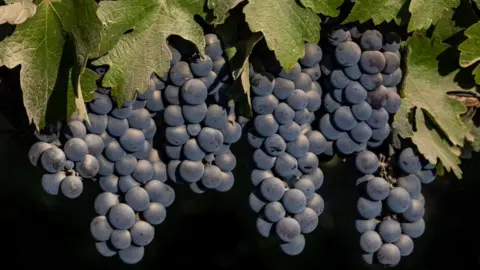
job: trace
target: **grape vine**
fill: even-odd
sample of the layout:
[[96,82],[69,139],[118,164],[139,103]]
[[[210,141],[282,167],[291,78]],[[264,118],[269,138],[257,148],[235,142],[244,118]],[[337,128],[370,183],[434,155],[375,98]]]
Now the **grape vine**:
[[[332,212],[337,203],[329,185],[340,180],[326,168],[335,163],[349,169],[344,189],[352,188],[357,194],[341,205],[355,212],[355,218],[347,226],[355,231],[356,258],[364,264],[397,267],[410,265],[418,252],[417,241],[436,221],[429,216],[437,209],[429,206],[438,201],[427,184],[437,188],[446,178],[459,179],[468,174],[467,165],[476,162],[480,148],[480,130],[476,108],[480,107],[479,80],[480,1],[426,1],[194,0],[78,0],[9,0],[0,2],[0,170],[13,171],[20,162],[13,156],[21,154],[30,165],[25,171],[31,175],[12,190],[7,184],[4,192],[13,197],[28,197],[45,204],[64,200],[80,205],[89,200],[89,233],[88,243],[98,257],[118,257],[124,264],[137,264],[150,259],[147,253],[161,242],[172,216],[194,212],[200,200],[225,199],[236,206],[234,212],[256,232],[257,241],[249,243],[250,250],[272,243],[286,256],[303,256],[319,246],[312,238],[338,225]],[[17,196],[26,187],[43,189],[42,195]],[[243,259],[237,254],[229,258]],[[218,228],[217,222],[208,225]]]

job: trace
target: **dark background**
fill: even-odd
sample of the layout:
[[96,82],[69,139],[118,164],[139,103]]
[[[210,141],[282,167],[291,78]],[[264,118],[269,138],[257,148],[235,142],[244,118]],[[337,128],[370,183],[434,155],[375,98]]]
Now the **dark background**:
[[[2,247],[0,257],[4,266],[10,263],[17,268],[34,266],[55,269],[75,266],[92,268],[139,269],[155,269],[165,267],[204,267],[208,269],[243,269],[247,267],[257,267],[261,269],[292,269],[308,267],[349,270],[384,268],[380,266],[365,266],[361,260],[358,244],[358,236],[353,228],[356,202],[355,187],[355,176],[352,169],[340,160],[334,159],[321,164],[325,177],[325,183],[320,192],[326,203],[326,211],[321,215],[319,227],[307,237],[306,250],[300,255],[292,258],[281,252],[275,239],[267,239],[258,235],[255,228],[256,215],[248,207],[248,195],[252,188],[245,163],[249,158],[245,141],[238,143],[234,148],[238,162],[235,173],[236,183],[232,190],[226,193],[208,192],[201,195],[194,194],[185,186],[174,186],[177,192],[176,202],[168,209],[167,220],[157,228],[154,242],[147,247],[144,259],[135,266],[124,265],[117,257],[103,258],[96,251],[89,230],[89,224],[94,216],[93,200],[100,191],[97,183],[85,180],[85,191],[78,199],[72,200],[59,196],[50,196],[43,191],[40,184],[41,170],[32,167],[27,160],[28,149],[34,141],[21,100],[21,92],[18,87],[18,70],[0,69],[0,202],[0,236]],[[415,241],[414,254],[403,258],[397,269],[434,269],[450,267],[457,269],[479,269],[480,257],[480,192],[479,155],[474,154],[472,159],[463,161],[462,168],[465,174],[463,181],[449,175],[440,177],[432,184],[424,187],[427,229],[425,234]]]

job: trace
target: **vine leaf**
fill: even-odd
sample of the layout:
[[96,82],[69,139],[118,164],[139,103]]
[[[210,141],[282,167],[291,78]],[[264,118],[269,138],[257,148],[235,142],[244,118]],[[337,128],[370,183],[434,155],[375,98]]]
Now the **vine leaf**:
[[266,40],[267,46],[275,53],[276,57],[284,69],[289,70],[296,64],[299,58],[303,58],[305,51],[304,41],[307,41],[314,44],[318,43],[320,38],[320,18],[314,11],[302,7],[296,3],[296,0],[250,0],[244,9],[245,17],[246,21],[253,32],[262,32]]
[[[94,17],[96,3],[92,0],[65,0],[61,1],[43,0],[37,7],[36,13],[32,18],[17,26],[13,34],[0,42],[0,64],[12,68],[21,65],[20,80],[24,102],[29,119],[39,128],[45,126],[47,107],[50,97],[59,79],[60,62],[63,55],[75,53],[75,50],[68,50],[65,45],[68,39],[72,37],[77,48],[83,47],[79,44],[87,44],[94,41],[84,38],[95,33],[90,29],[95,29],[95,21],[84,19]],[[57,91],[68,91],[66,87]],[[75,74],[80,77],[81,72]],[[64,35],[65,31],[70,35]],[[74,79],[78,81],[78,77]]]
[[[172,56],[167,43],[167,38],[171,35],[178,35],[195,43],[203,55],[204,41],[203,28],[194,20],[194,15],[205,16],[203,9],[204,0],[180,0],[176,1],[160,0],[120,0],[118,1],[106,1],[99,7],[100,19],[109,27],[113,29],[113,26],[108,26],[108,20],[114,20],[113,25],[120,25],[134,30],[129,33],[122,35],[111,51],[106,55],[93,62],[94,65],[110,65],[109,69],[102,81],[103,85],[110,88],[120,107],[126,100],[132,99],[137,91],[143,93],[147,88],[152,72],[162,75],[168,71]],[[121,18],[127,18],[127,22],[121,22]]]
[[20,24],[24,22],[35,14],[37,6],[30,0],[21,0],[19,1],[12,1],[6,5],[0,6],[0,24],[8,23],[13,25],[16,24]]
[[339,14],[339,7],[343,4],[344,0],[300,0],[301,3],[306,7],[311,9],[317,13],[320,13],[327,16],[333,17],[337,17]]
[[409,10],[411,14],[411,18],[408,27],[408,31],[411,32],[416,30],[427,29],[433,24],[435,25],[441,18],[445,10],[455,8],[460,4],[460,0],[412,0],[409,6]]
[[[450,141],[455,147],[464,145],[464,139],[469,135],[469,129],[462,120],[460,116],[468,110],[459,100],[451,98],[446,94],[451,91],[462,90],[454,81],[455,74],[450,74],[446,76],[442,76],[438,74],[438,64],[436,57],[449,46],[437,40],[431,40],[420,34],[416,34],[407,40],[407,45],[406,70],[402,94],[403,97],[401,109],[395,116],[394,128],[396,133],[403,138],[411,138],[416,142],[423,142],[431,139],[431,144],[435,143],[437,150],[434,151],[418,145],[420,152],[429,156],[429,159],[432,163],[437,156],[445,166],[449,166],[453,169],[453,164],[451,160],[444,160],[447,156],[443,155],[437,149],[444,148]],[[425,121],[418,121],[419,117],[418,114],[424,114],[435,124],[438,129],[438,133],[443,135],[447,140],[441,143],[438,139],[432,140],[431,135],[425,132],[418,131],[425,126]]]
[[213,10],[213,11],[215,17],[215,21],[214,19],[213,24],[219,24],[223,23],[228,16],[228,11],[236,6],[244,0],[208,0],[207,4],[209,9]]
[[406,0],[354,0],[355,4],[347,19],[343,22],[346,23],[358,21],[362,23],[372,19],[374,24],[376,25],[398,19],[398,15],[400,11]]
[[440,20],[436,24],[432,33],[432,39],[443,41],[449,38],[455,34],[463,30],[463,28],[455,25],[455,21],[452,18],[455,12],[451,9],[447,9],[449,10],[445,10]]
[[429,162],[433,164],[437,164],[437,158],[440,160],[442,165],[448,172],[453,172],[460,180],[462,177],[462,172],[459,166],[461,162],[459,157],[460,153],[460,149],[451,145],[441,137],[435,129],[429,128],[425,118],[425,113],[421,110],[416,112],[415,116],[417,125],[417,129],[412,138],[413,143],[415,143],[418,149]]
[[[471,66],[479,60],[480,60],[480,22],[476,22],[478,23],[474,24],[467,29],[466,29],[464,33],[468,38],[457,47],[460,51],[460,66],[465,67]],[[473,73],[477,84],[480,84],[480,66],[478,66],[474,69]]]

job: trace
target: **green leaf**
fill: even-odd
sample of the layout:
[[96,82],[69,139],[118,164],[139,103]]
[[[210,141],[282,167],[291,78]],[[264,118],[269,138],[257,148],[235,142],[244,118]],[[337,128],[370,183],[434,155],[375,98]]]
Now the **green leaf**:
[[30,120],[41,127],[45,124],[45,115],[47,102],[55,84],[60,60],[65,42],[63,34],[63,27],[60,19],[54,11],[54,6],[57,2],[42,3],[37,7],[37,11],[34,17],[22,24],[17,26],[15,32],[0,43],[0,65],[4,65],[11,69],[21,64],[20,78],[25,107]]
[[344,1],[342,0],[300,0],[301,3],[306,7],[311,9],[317,13],[320,13],[327,16],[334,17],[338,16],[339,14],[339,9],[341,5],[342,5]]
[[456,27],[455,22],[452,18],[455,12],[451,9],[447,9],[449,10],[445,10],[441,18],[435,26],[432,35],[432,39],[436,39],[440,41],[442,41],[447,39],[455,34],[459,32],[464,29],[461,27]]
[[[92,0],[44,0],[38,5],[36,14],[32,18],[17,26],[15,32],[0,43],[0,64],[12,68],[21,65],[20,77],[25,107],[30,120],[40,128],[44,126],[49,99],[58,81],[62,79],[58,76],[60,71],[64,73],[60,66],[62,56],[73,53],[75,50],[65,50],[66,41],[72,37],[79,56],[83,57],[83,62],[77,66],[81,69],[85,65],[89,50],[93,47],[98,38],[94,37],[97,25],[94,19],[96,3]],[[66,88],[56,90],[67,94],[66,84],[60,84]],[[79,76],[83,72],[77,72]],[[66,71],[71,67],[67,66]]]
[[[111,93],[117,100],[120,106],[124,101],[132,99],[136,91],[143,93],[148,86],[152,72],[162,75],[168,71],[171,55],[166,39],[171,35],[178,35],[200,47],[203,54],[204,42],[203,28],[194,20],[194,15],[204,16],[203,6],[204,0],[180,0],[176,1],[160,0],[120,0],[118,1],[106,1],[101,4],[99,10],[99,17],[107,27],[113,29],[113,25],[118,25],[134,30],[129,33],[121,36],[118,42],[108,54],[95,61],[93,65],[110,65],[109,69],[102,81],[103,85],[112,89]],[[121,18],[132,19],[128,23],[122,22]],[[111,24],[109,20],[115,20]]]
[[246,21],[253,32],[262,32],[266,40],[267,46],[275,53],[276,57],[284,69],[289,70],[297,63],[298,59],[303,58],[305,53],[304,42],[307,41],[315,44],[319,42],[320,36],[320,18],[314,11],[304,8],[297,4],[295,0],[250,0],[244,9]]
[[453,172],[460,180],[462,177],[462,172],[459,164],[461,163],[459,158],[460,152],[459,148],[450,145],[447,141],[443,139],[435,129],[428,127],[424,114],[423,110],[417,110],[415,117],[416,119],[417,128],[413,135],[412,140],[416,145],[418,149],[431,164],[437,164],[437,160],[439,159],[444,167],[448,172]]
[[344,23],[359,21],[361,23],[363,23],[371,19],[372,19],[375,26],[384,22],[389,22],[393,20],[396,20],[399,13],[406,0],[354,0],[355,4],[352,10],[347,18]]
[[408,31],[411,32],[416,30],[425,29],[429,28],[433,23],[435,25],[441,18],[445,10],[455,8],[460,4],[460,0],[411,0],[409,10],[411,14],[411,18],[408,27]]
[[[254,46],[264,37],[259,33],[253,33],[248,40],[240,41],[236,46],[236,53],[230,60],[232,71],[233,78],[240,83],[237,87],[233,87],[229,94],[233,96],[238,100],[240,100],[240,106],[242,113],[247,116],[251,116],[252,114],[251,103],[250,88],[249,67],[249,63],[248,59],[253,50]],[[237,90],[241,89],[241,91]]]
[[460,65],[463,67],[467,67],[471,65],[480,60],[480,22],[478,22],[466,29],[464,33],[468,38],[457,47],[460,51]]
[[[418,130],[423,123],[418,122],[418,114],[425,112],[428,117],[439,129],[439,133],[444,135],[454,146],[463,146],[465,137],[469,134],[469,129],[462,120],[460,116],[466,112],[466,108],[459,100],[451,98],[447,95],[447,92],[458,90],[463,90],[454,81],[455,74],[450,74],[446,76],[441,76],[438,72],[438,64],[436,57],[446,49],[448,45],[436,40],[429,39],[419,34],[416,34],[407,40],[408,50],[406,61],[406,70],[402,94],[402,106],[399,112],[395,116],[394,128],[396,133],[403,138],[415,138],[415,142],[419,142],[430,140],[432,135],[425,132],[421,133]],[[437,157],[447,166],[453,166],[451,160],[443,160],[445,157],[438,152]],[[429,160],[433,160],[434,153],[426,152],[429,156]],[[422,153],[427,149],[417,144],[417,145]],[[438,144],[437,148],[441,148],[443,144]],[[417,131],[414,131],[413,126],[417,126]]]
[[219,24],[223,23],[228,16],[228,11],[236,6],[244,0],[208,0],[207,4],[209,9],[213,10],[214,16],[216,17],[214,21],[212,22],[215,24]]
[[20,1],[12,2],[7,5],[0,6],[0,24],[8,23],[9,24],[20,24],[24,22],[35,14],[37,6],[30,0],[22,0]]
[[474,0],[474,1],[478,8],[479,7],[480,9],[480,0]]
[[473,138],[473,142],[471,142],[471,145],[474,151],[476,152],[480,152],[480,127],[472,125],[472,128],[470,132]]

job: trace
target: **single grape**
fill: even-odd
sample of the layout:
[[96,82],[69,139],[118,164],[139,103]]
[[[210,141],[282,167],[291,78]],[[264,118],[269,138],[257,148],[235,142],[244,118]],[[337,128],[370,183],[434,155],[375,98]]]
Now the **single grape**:
[[339,138],[340,138],[343,133],[344,132],[339,131],[331,122],[331,116],[328,114],[326,114],[320,119],[319,124],[319,131],[329,140],[335,140]]
[[306,67],[311,67],[321,61],[323,54],[322,49],[317,44],[307,43],[309,42],[305,43],[305,54],[303,58],[299,60],[300,64],[301,64]]
[[327,142],[324,136],[318,131],[314,130],[305,134],[305,135],[309,141],[309,152],[311,152],[316,155],[318,155],[322,154],[325,150],[326,146],[326,142]]
[[360,237],[360,246],[363,251],[368,253],[372,253],[378,251],[382,245],[382,240],[380,236],[377,232],[373,231],[365,231]]
[[119,108],[115,108],[111,111],[110,115],[118,119],[125,119],[129,117],[132,113],[133,112],[132,105],[126,105],[124,104],[123,106]]
[[211,153],[217,151],[223,144],[223,136],[221,132],[219,130],[208,127],[204,127],[200,132],[197,137],[197,141],[200,147],[207,153]]
[[305,239],[304,235],[300,234],[294,238],[289,242],[287,242],[280,244],[281,249],[285,254],[293,256],[297,255],[301,253],[305,247]]
[[386,65],[386,60],[383,54],[379,51],[364,51],[361,56],[360,63],[360,67],[367,73],[371,74],[375,74],[380,72],[383,71]]
[[294,215],[294,219],[300,224],[302,234],[303,233],[309,233],[314,231],[318,225],[318,217],[315,211],[309,208],[305,208],[303,211]]
[[429,184],[435,180],[436,176],[436,174],[434,170],[433,169],[430,169],[426,170],[422,170],[416,173],[415,175],[418,177],[422,184]]
[[346,101],[350,103],[351,104],[357,104],[365,100],[367,96],[367,92],[363,86],[359,83],[355,81],[353,81],[349,83],[345,89],[344,94]]
[[371,218],[373,219],[366,219],[368,220],[362,219],[357,219],[355,222],[355,227],[358,233],[364,233],[368,231],[374,231],[376,227],[379,222],[377,219]]
[[356,64],[348,67],[346,67],[343,70],[343,71],[348,78],[352,80],[359,80],[362,75],[362,71],[361,71],[359,66]]
[[102,190],[106,192],[117,193],[118,191],[118,184],[119,178],[115,175],[111,174],[107,176],[103,176],[99,178],[99,183]]
[[183,160],[179,166],[179,173],[183,180],[184,180],[190,183],[196,182],[200,180],[203,175],[204,171],[204,166],[202,162],[200,161]]
[[399,240],[402,232],[401,229],[400,223],[394,220],[384,220],[379,224],[378,229],[379,234],[383,240],[384,242],[391,243],[395,242]]
[[131,235],[129,231],[127,230],[114,230],[111,235],[110,237],[110,241],[109,241],[114,248],[120,250],[124,249],[131,245]]
[[267,114],[265,115],[259,115],[254,118],[254,122],[253,122],[255,130],[259,133],[258,134],[264,137],[268,137],[276,133],[279,128],[279,126],[274,117],[272,114]]
[[398,161],[398,165],[402,171],[406,172],[404,173],[414,174],[420,171],[421,169],[421,165],[419,157],[414,153],[413,149],[409,147],[402,150],[403,151],[399,154]]
[[403,233],[411,238],[417,238],[421,236],[424,233],[425,229],[425,222],[423,218],[415,222],[409,223],[405,222],[401,224],[402,231]]
[[275,81],[275,85],[273,89],[273,93],[277,99],[282,100],[286,100],[295,89],[295,86],[293,81],[287,79],[281,78],[276,78]]
[[71,138],[64,144],[64,148],[63,150],[65,154],[66,158],[74,162],[81,161],[88,152],[88,147],[85,141],[79,138]]
[[301,190],[297,189],[291,189],[287,190],[282,198],[282,203],[287,211],[288,212],[294,214],[300,213],[300,212],[304,211],[305,208],[307,203],[307,199],[305,195]]
[[285,217],[276,223],[275,229],[276,233],[282,241],[289,242],[290,242],[301,233],[301,228],[299,222],[294,219],[290,217]]
[[187,81],[191,79],[194,77],[191,71],[188,63],[183,61],[180,61],[176,63],[170,68],[169,77],[171,82],[175,85],[180,87],[181,86]]
[[139,262],[140,262],[144,255],[144,247],[140,246],[141,247],[131,245],[130,246],[126,248],[121,250],[118,252],[119,256],[119,257],[124,263],[129,264],[135,264]]
[[131,174],[135,169],[137,164],[137,159],[132,155],[128,154],[124,156],[118,161],[114,163],[115,171],[118,175],[122,176]]
[[309,90],[311,86],[312,80],[309,75],[303,72],[301,72],[298,77],[294,80],[295,89],[305,91],[305,92]]
[[337,150],[341,153],[345,155],[349,155],[355,152],[358,144],[347,134],[349,133],[343,133],[341,137],[336,140],[335,145]]
[[182,87],[180,92],[181,94],[182,100],[191,105],[197,105],[202,103],[206,100],[208,93],[207,88],[205,85],[201,80],[197,79],[191,79],[187,81],[186,81],[184,85]]
[[346,87],[350,81],[348,78],[341,69],[334,69],[330,75],[330,82],[335,88],[339,88],[342,89]]
[[32,164],[34,164],[36,154],[42,152],[40,158],[40,162],[45,171],[52,173],[56,173],[64,169],[66,161],[66,157],[64,152],[60,149],[56,147],[49,147],[48,149],[42,145],[37,145],[35,149],[31,149],[31,153],[29,153],[29,157]]
[[205,126],[221,130],[222,129],[224,128],[228,120],[227,111],[222,107],[216,104],[215,104],[208,106],[207,113],[206,113],[204,121],[203,121]]
[[257,74],[252,77],[251,82],[251,86],[252,90],[255,94],[259,96],[263,96],[270,95],[273,91],[275,83],[275,79],[271,74],[266,72],[262,72]]
[[314,193],[314,194],[307,202],[307,207],[315,211],[318,217],[319,216],[323,213],[325,206],[324,201],[322,197],[316,193]]
[[373,179],[369,180],[366,184],[366,192],[367,194],[372,200],[379,201],[386,199],[390,192],[390,186],[388,182],[383,178],[379,177],[374,177]]
[[306,68],[303,69],[302,72],[308,75],[313,83],[314,80],[315,81],[317,81],[321,76],[321,71],[320,66],[317,62],[314,66]]
[[230,172],[221,172],[219,177],[220,179],[220,185],[214,189],[217,191],[222,192],[230,191],[229,190],[233,187],[234,183],[234,177],[232,173]]
[[96,250],[103,256],[106,257],[111,257],[115,255],[116,253],[116,251],[112,250],[107,244],[106,242],[96,242],[95,245]]
[[402,234],[399,239],[399,240],[394,243],[398,248],[400,250],[401,256],[406,256],[410,255],[413,251],[414,247],[414,243],[412,239],[408,236],[404,234]]
[[296,63],[295,64],[289,71],[284,70],[286,69],[281,69],[278,76],[289,80],[294,81],[300,76],[301,72],[301,68],[300,64]]
[[162,224],[166,217],[166,210],[164,206],[162,204],[154,202],[151,202],[148,208],[144,211],[143,210],[142,216],[147,222],[153,225],[157,225]]
[[[274,160],[274,171],[281,177],[287,179],[292,178],[297,173],[298,167],[298,163],[296,158],[291,155],[287,153],[284,153],[276,158],[276,160]],[[271,168],[267,168],[265,169],[269,169]]]
[[366,143],[372,136],[372,130],[369,125],[364,122],[358,122],[356,126],[352,129],[349,132],[349,134],[352,139],[358,143]]
[[402,213],[406,211],[407,210],[411,203],[411,199],[409,194],[408,191],[403,188],[399,187],[394,187],[391,191],[389,195],[386,200],[388,206],[393,212],[398,213]]
[[154,234],[155,230],[153,226],[146,222],[141,220],[137,220],[130,230],[132,241],[135,245],[140,246],[145,246],[152,242],[154,237]]
[[378,51],[382,48],[383,42],[383,37],[381,33],[379,31],[375,30],[366,30],[362,35],[360,39],[360,44],[363,50],[370,51]]
[[88,121],[85,121],[85,125],[87,130],[91,133],[98,134],[100,134],[106,130],[108,122],[108,116],[106,115],[100,115],[92,113],[88,113]]
[[357,124],[357,122],[349,106],[342,106],[334,112],[333,117],[333,122],[336,126],[345,131],[347,131],[353,129]]
[[260,114],[269,114],[273,113],[276,109],[279,103],[277,98],[273,95],[269,95],[265,96],[257,96],[252,99],[252,108],[255,113]]
[[119,141],[122,148],[129,152],[135,152],[143,148],[145,137],[142,131],[139,130],[134,128],[130,128],[120,137]]
[[361,75],[359,80],[362,85],[365,89],[370,91],[382,85],[382,83],[384,80],[382,74],[378,73],[374,73],[376,74],[363,74]]
[[273,113],[274,117],[278,124],[289,124],[294,119],[295,115],[295,111],[286,103],[281,103],[277,105]]
[[279,200],[284,196],[285,192],[285,186],[283,182],[279,179],[274,177],[272,177],[263,180],[260,186],[260,190],[262,197],[269,201],[277,201]]
[[119,200],[118,195],[115,194],[110,192],[101,192],[95,199],[94,204],[94,208],[97,214],[101,216],[105,216],[110,209],[115,205],[120,204]]
[[302,131],[300,126],[295,122],[291,122],[290,124],[286,124],[279,126],[278,130],[278,134],[287,142],[295,140],[300,136],[301,131]]
[[182,145],[187,142],[190,137],[188,134],[187,129],[185,125],[180,125],[182,126],[171,127],[167,127],[165,130],[165,137],[168,143],[172,144],[170,145],[178,146]]
[[89,134],[85,136],[84,140],[87,146],[88,152],[88,154],[92,155],[96,157],[100,155],[104,149],[104,144],[102,139],[99,135],[93,134]]
[[399,263],[401,258],[401,254],[399,248],[393,244],[389,243],[385,244],[383,244],[381,248],[378,251],[376,255],[379,262],[380,263],[384,265],[394,266],[398,264]]
[[152,180],[146,183],[144,187],[144,188],[147,192],[150,199],[150,201],[159,203],[166,207],[170,206],[173,202],[175,198],[175,193],[174,191],[169,185],[165,184],[158,180]]
[[388,113],[384,108],[379,108],[381,109],[374,109],[372,110],[372,114],[369,119],[366,120],[367,124],[368,124],[373,128],[380,128],[384,127],[384,125],[388,123],[389,118],[389,114]]
[[309,142],[308,138],[304,135],[300,135],[296,140],[292,141],[291,141],[287,143],[286,152],[296,158],[301,158],[299,157],[305,156],[309,149]]
[[328,113],[332,113],[336,111],[337,109],[341,107],[341,103],[337,102],[330,93],[327,93],[324,97],[323,102],[323,106]]
[[266,218],[269,222],[275,223],[284,218],[286,214],[286,212],[283,206],[280,202],[276,201],[274,201],[265,205],[263,212]]
[[362,54],[362,52],[359,46],[354,42],[350,41],[340,43],[336,48],[335,51],[335,57],[338,63],[343,66],[347,67],[352,66],[358,63]]
[[90,224],[90,231],[94,239],[98,241],[105,241],[109,240],[111,235],[113,231],[113,229],[110,225],[106,217],[104,216],[98,216],[94,218]]
[[258,217],[256,221],[256,226],[257,230],[261,236],[266,237],[267,237],[273,234],[273,223],[271,223],[267,221],[260,217]]
[[54,195],[58,195],[59,190],[60,188],[61,182],[65,179],[66,175],[63,171],[62,171],[52,174],[48,174],[50,173],[43,174],[41,181],[42,185],[42,187],[47,194]]
[[372,201],[362,197],[360,197],[357,202],[357,210],[360,216],[365,219],[371,219],[376,217],[381,214],[382,207],[382,203],[378,201]]
[[118,229],[122,229],[126,230],[131,228],[135,222],[136,219],[134,210],[128,205],[124,203],[119,203],[111,208],[108,214],[108,221],[114,228]]

